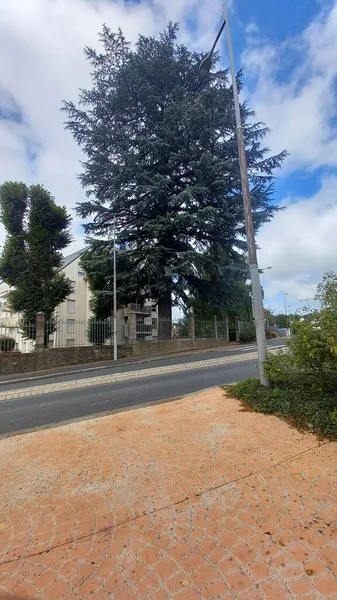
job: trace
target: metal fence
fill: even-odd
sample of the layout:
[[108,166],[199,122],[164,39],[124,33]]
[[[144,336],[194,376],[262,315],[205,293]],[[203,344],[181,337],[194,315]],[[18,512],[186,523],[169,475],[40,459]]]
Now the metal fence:
[[0,351],[13,351],[19,349],[19,341],[20,333],[17,327],[12,325],[9,319],[1,319],[0,326]]
[[[68,319],[63,321],[57,321],[56,326],[53,332],[49,334],[48,346],[53,348],[72,347],[80,347],[98,345],[113,345],[114,330],[113,325],[113,319],[98,320],[93,319],[85,320]],[[117,333],[117,338],[119,343],[124,343],[124,325],[118,322]]]
[[209,338],[213,337],[214,334],[213,329],[213,325],[211,321],[202,321],[196,320],[195,323],[195,337],[198,338]]
[[218,339],[222,339],[227,340],[229,334],[228,327],[228,322],[226,321],[217,321],[217,335]]
[[[175,322],[170,319],[159,318],[155,317],[150,318],[141,316],[137,316],[136,323],[136,340],[153,341],[162,340],[166,339],[187,338],[189,337],[188,324],[183,322]],[[128,337],[130,340],[130,334],[132,333],[129,325],[129,333]]]
[[[53,320],[45,322],[45,347],[54,348],[95,346],[93,345],[113,345],[113,319],[99,320],[92,319],[86,320],[70,319],[63,320]],[[153,341],[173,339],[186,339],[191,338],[190,324],[187,318],[176,322],[169,319],[159,319],[156,315],[136,315],[135,320],[121,318],[117,320],[117,336],[118,344],[132,343],[136,341]],[[36,323],[25,325],[19,323],[17,318],[0,319],[0,351],[10,351],[31,352],[35,349]],[[195,338],[211,338],[215,336],[215,321],[201,321],[195,320]],[[217,322],[217,338],[222,339],[227,339],[227,323],[223,322]]]

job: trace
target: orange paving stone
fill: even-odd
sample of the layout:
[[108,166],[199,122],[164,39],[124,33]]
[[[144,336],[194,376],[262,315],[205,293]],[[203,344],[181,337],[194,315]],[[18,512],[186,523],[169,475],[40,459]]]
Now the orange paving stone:
[[32,600],[171,600],[236,599],[240,600],[329,599],[337,598],[337,443],[320,443],[313,435],[300,433],[276,418],[242,411],[240,402],[227,397],[222,390],[214,389],[176,401],[1,440],[0,491],[0,593]]

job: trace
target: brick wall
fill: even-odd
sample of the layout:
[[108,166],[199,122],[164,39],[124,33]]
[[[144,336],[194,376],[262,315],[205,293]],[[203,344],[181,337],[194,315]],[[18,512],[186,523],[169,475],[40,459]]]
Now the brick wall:
[[[22,373],[66,366],[105,361],[113,359],[113,348],[109,346],[94,347],[90,346],[88,347],[47,349],[42,352],[23,353],[13,352],[8,352],[0,353],[0,375],[7,375],[17,373]],[[217,340],[209,338],[205,339],[197,338],[193,343],[191,339],[178,339],[142,342],[137,342],[132,345],[125,345],[118,348],[118,358],[131,357],[152,356],[182,351],[191,349],[215,347],[225,345],[225,340]]]

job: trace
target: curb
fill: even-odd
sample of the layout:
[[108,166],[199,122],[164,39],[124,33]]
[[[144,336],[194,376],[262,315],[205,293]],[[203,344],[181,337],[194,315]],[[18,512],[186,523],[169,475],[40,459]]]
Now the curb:
[[[64,426],[71,425],[80,422],[100,419],[120,413],[125,412],[152,407],[162,404],[183,400],[196,394],[220,388],[222,390],[222,386],[217,385],[198,390],[198,391],[170,397],[158,400],[147,401],[123,407],[114,408],[100,413],[96,413],[67,419],[67,420],[49,423],[28,428],[0,434],[0,440],[8,438],[20,436],[29,433],[36,433],[40,431],[57,428]],[[226,384],[227,385],[234,385],[237,381]]]
[[210,353],[218,351],[226,351],[230,346],[219,346],[210,348],[208,347],[188,351],[184,350],[178,351],[156,356],[150,356],[138,359],[131,360],[128,362],[123,363],[118,360],[109,364],[100,365],[60,372],[52,373],[47,373],[36,371],[37,375],[24,376],[20,378],[4,380],[0,380],[0,386],[14,385],[20,383],[24,383],[39,380],[56,378],[75,374],[89,373],[93,371],[100,371],[106,369],[112,369],[132,365],[137,365],[150,363],[156,361],[166,360],[170,358],[199,355],[197,353]]

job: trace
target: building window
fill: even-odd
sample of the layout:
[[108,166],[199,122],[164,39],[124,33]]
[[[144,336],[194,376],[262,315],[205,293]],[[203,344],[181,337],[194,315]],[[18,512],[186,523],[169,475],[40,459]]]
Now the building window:
[[67,347],[75,347],[75,339],[67,339]]
[[155,329],[156,331],[157,327],[157,320],[156,318],[152,318],[152,329]]
[[67,300],[67,312],[73,314],[76,312],[76,304],[75,300]]
[[72,286],[72,292],[75,293],[76,291],[76,281],[71,280],[70,282]]
[[67,322],[67,332],[68,334],[75,333],[75,319],[68,319]]
[[152,305],[151,309],[152,311],[152,312],[156,313],[157,312],[157,308],[156,305]]

